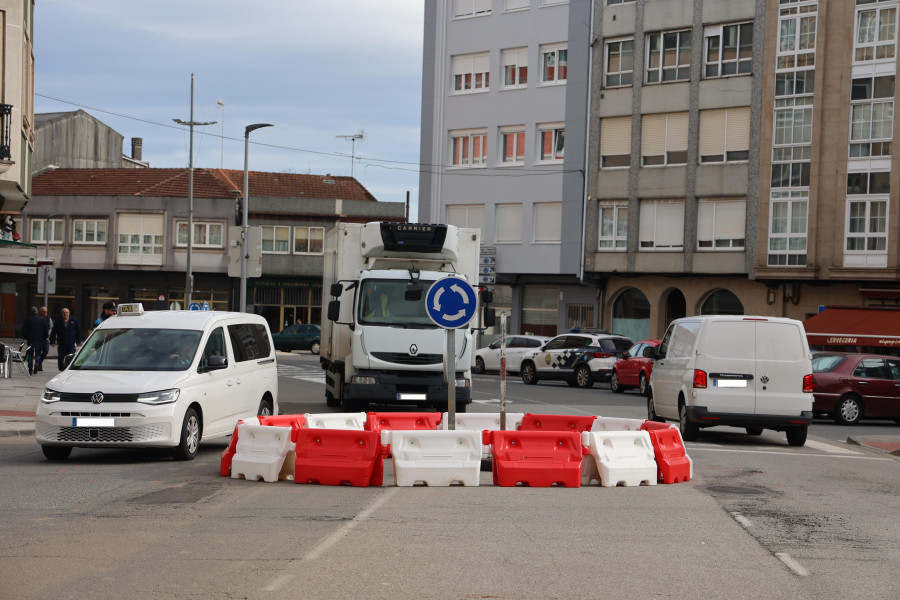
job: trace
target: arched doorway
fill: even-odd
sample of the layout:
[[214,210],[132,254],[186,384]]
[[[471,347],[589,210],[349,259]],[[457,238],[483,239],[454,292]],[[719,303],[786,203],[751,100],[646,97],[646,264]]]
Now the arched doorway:
[[673,289],[668,295],[666,299],[665,310],[665,316],[662,329],[664,331],[673,320],[687,316],[686,311],[686,299],[682,292],[677,289]]
[[744,314],[744,309],[742,304],[735,294],[728,290],[720,290],[711,294],[703,303],[701,307],[700,314],[707,315],[713,314],[724,315],[740,315]]
[[639,290],[635,288],[629,288],[619,295],[613,304],[612,327],[613,332],[626,336],[635,341],[647,339],[649,335],[650,305],[645,295]]

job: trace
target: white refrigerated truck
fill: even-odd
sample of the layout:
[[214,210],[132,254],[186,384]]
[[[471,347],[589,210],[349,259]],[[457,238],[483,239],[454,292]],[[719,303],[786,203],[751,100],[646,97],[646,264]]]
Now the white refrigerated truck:
[[[462,277],[475,287],[479,268],[480,230],[441,224],[371,222],[366,224],[339,223],[325,237],[323,289],[332,296],[322,320],[320,364],[326,373],[326,403],[331,407],[341,406],[348,412],[363,410],[370,404],[399,404],[447,410],[448,405],[448,386],[445,379],[446,331],[433,323],[426,312],[425,297],[430,285],[439,279],[451,276]],[[471,401],[471,368],[475,346],[474,320],[468,326],[454,330],[456,354],[455,385],[455,411],[464,412]]]

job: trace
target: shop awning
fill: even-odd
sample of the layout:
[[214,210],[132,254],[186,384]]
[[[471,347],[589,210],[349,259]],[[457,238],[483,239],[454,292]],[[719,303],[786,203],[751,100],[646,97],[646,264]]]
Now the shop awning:
[[825,310],[806,320],[804,324],[810,346],[861,346],[884,347],[900,347],[900,308],[865,307],[827,307]]

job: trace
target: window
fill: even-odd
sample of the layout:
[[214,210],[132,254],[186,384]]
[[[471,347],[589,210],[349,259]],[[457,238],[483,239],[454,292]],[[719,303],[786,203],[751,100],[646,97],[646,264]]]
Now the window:
[[49,238],[49,244],[62,244],[64,237],[64,219],[47,219],[31,218],[31,243],[47,243]]
[[894,76],[853,78],[851,92],[850,157],[888,156],[892,155]]
[[846,251],[851,252],[869,252],[886,253],[887,243],[887,216],[888,198],[882,199],[853,199],[848,202],[846,242]]
[[670,32],[660,32],[647,35],[647,72],[646,79],[647,83],[654,83],[690,80],[691,50],[691,30],[686,30]]
[[468,93],[489,91],[489,60],[490,56],[488,52],[483,53],[452,56],[453,93]]
[[808,191],[799,191],[773,191],[770,210],[770,223],[768,257],[768,266],[805,266],[807,253]]
[[599,223],[598,250],[625,250],[627,246],[628,211],[626,203],[617,203],[611,204],[605,203],[599,205]]
[[534,239],[534,243],[559,243],[561,240],[561,234],[562,206],[561,202],[539,202],[533,204],[533,217]]
[[294,228],[294,254],[322,254],[324,245],[324,227],[314,227],[298,226]]
[[688,113],[684,112],[674,113],[648,114],[643,116],[642,133],[642,162],[643,166],[686,164],[687,160],[688,128]]
[[495,210],[495,235],[497,243],[521,243],[522,219],[522,204],[497,204]]
[[773,147],[773,159],[771,181],[771,187],[809,187],[811,142],[812,134],[812,106],[796,107],[789,106],[775,110]]
[[857,0],[855,48],[854,60],[857,62],[894,59],[896,54],[897,20],[897,2],[890,0],[875,1],[871,0],[863,1]]
[[868,194],[884,194],[886,195],[890,193],[890,172],[873,172],[869,173],[848,173],[847,195]]
[[516,127],[514,128],[501,128],[500,132],[501,144],[500,142],[501,156],[500,162],[504,165],[520,165],[524,163],[525,141],[525,134],[524,127]]
[[476,131],[463,131],[451,132],[451,153],[452,151],[451,164],[454,166],[477,166],[486,164],[487,140],[487,132],[484,130]]
[[600,144],[601,168],[622,167],[630,167],[631,139],[632,116],[622,116],[620,117],[609,117],[601,119]]
[[562,124],[546,124],[539,125],[538,136],[540,144],[539,157],[539,161],[562,161],[564,158],[564,146],[565,130]]
[[528,55],[527,48],[504,49],[501,54],[501,59],[503,71],[503,88],[523,88],[527,86],[528,76],[528,68],[527,63]]
[[290,253],[290,243],[291,227],[287,226],[261,226],[262,234],[261,252],[265,253],[286,254]]
[[707,163],[749,160],[750,107],[735,107],[724,109],[714,109],[700,111],[700,163]]
[[102,245],[107,243],[107,231],[108,221],[105,219],[75,219],[73,222],[73,244],[98,245]]
[[542,83],[547,84],[565,83],[567,76],[567,44],[556,44],[541,46]]
[[752,67],[753,23],[749,22],[736,24],[720,25],[705,28],[705,52],[704,59],[705,77],[711,78],[751,73]]
[[[193,221],[194,233],[192,247],[223,248],[223,235],[224,227],[222,223],[204,222]],[[186,247],[188,244],[188,221],[176,221],[176,228],[177,234],[176,247]]]
[[810,68],[815,66],[816,26],[817,0],[806,0],[800,2],[782,3],[779,12],[779,20],[778,41],[776,65],[776,70]]
[[[775,94],[776,98],[788,96],[811,96],[814,91],[814,79],[815,71],[810,69],[808,70],[776,73]],[[812,102],[798,101],[788,101],[787,104],[804,104]],[[786,101],[776,101],[779,105],[784,106]]]
[[118,264],[143,265],[163,265],[164,220],[162,215],[119,214],[118,219],[118,233],[117,258]]
[[636,0],[606,0],[606,4],[609,5],[613,5],[633,2]]
[[745,226],[746,200],[724,199],[704,199],[698,201],[698,225],[697,230],[698,250],[724,250],[743,249],[745,245]]
[[270,340],[266,325],[253,323],[241,323],[243,324],[227,325],[235,362],[241,362],[270,357],[271,351]]
[[462,17],[481,16],[491,14],[491,6],[492,0],[454,0],[454,18]]
[[[555,336],[557,332],[560,306],[559,289],[555,287],[524,286],[522,300],[522,329],[523,333],[536,335]],[[567,338],[559,338],[560,342],[564,342]]]
[[661,250],[666,251],[683,251],[684,207],[684,200],[642,200],[640,204],[639,227],[639,248],[643,251]]
[[633,62],[634,54],[634,39],[626,39],[608,42],[606,46],[605,79],[605,87],[627,86],[633,84],[633,74],[634,66]]
[[446,223],[460,227],[477,228],[484,232],[484,215],[485,209],[483,204],[477,205],[447,205],[446,210]]
[[504,0],[504,11],[510,11],[517,10],[528,9],[530,5],[530,0]]

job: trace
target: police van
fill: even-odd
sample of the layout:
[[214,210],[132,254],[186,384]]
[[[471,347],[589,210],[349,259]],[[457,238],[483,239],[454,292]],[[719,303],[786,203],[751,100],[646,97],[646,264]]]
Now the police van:
[[194,459],[201,440],[230,435],[239,419],[278,413],[278,387],[275,351],[267,321],[258,315],[210,311],[153,311],[145,313],[141,304],[120,304],[116,315],[102,322],[73,357],[67,357],[68,367],[46,384],[36,410],[36,440],[49,460],[65,460],[74,447],[91,448],[159,447],[172,449],[176,460]]

